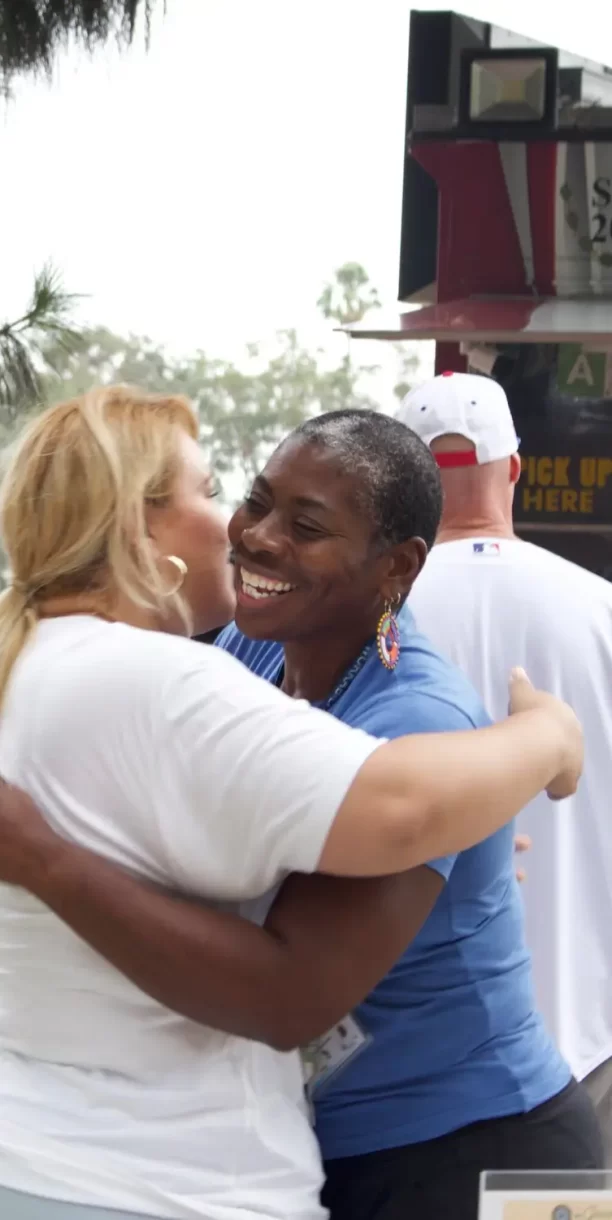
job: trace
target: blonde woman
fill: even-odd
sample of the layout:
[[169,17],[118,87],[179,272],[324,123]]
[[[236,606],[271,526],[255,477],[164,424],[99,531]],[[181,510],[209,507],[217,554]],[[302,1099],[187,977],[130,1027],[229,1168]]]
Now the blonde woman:
[[[238,907],[253,918],[263,918],[275,887],[290,871],[382,875],[467,847],[507,822],[542,786],[558,797],[574,790],[581,764],[580,729],[568,708],[518,682],[514,695],[527,710],[485,731],[377,741],[267,686],[222,651],[193,644],[184,637],[227,621],[232,599],[225,528],[197,442],[197,423],[187,401],[120,388],[101,389],[48,410],[25,431],[5,480],[1,523],[14,582],[0,600],[0,774],[28,791],[57,831],[155,884]],[[149,999],[80,940],[35,898],[11,886],[0,887],[0,1216],[76,1220],[101,1208],[131,1215],[218,1220],[318,1220],[321,1166],[303,1103],[298,1057],[198,1026]]]

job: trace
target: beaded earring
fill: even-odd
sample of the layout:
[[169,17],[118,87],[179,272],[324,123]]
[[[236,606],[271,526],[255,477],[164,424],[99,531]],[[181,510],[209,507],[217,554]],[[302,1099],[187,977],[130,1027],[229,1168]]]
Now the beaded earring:
[[376,635],[376,640],[379,657],[381,662],[386,669],[393,670],[398,663],[400,652],[400,633],[398,624],[394,614],[394,603],[387,601],[382,615],[378,623]]

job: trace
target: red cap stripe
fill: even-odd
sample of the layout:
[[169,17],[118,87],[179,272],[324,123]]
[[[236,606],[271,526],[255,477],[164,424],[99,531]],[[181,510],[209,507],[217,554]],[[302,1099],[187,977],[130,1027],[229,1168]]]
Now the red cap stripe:
[[449,468],[470,467],[478,464],[477,457],[475,450],[467,450],[469,451],[445,452],[435,453],[434,455],[437,463],[440,468]]

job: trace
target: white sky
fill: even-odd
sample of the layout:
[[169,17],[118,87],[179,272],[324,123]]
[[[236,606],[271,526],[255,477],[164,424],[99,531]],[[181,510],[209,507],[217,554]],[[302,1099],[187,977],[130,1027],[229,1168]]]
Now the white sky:
[[[18,312],[30,288],[33,270],[50,258],[61,269],[67,289],[89,294],[83,316],[121,331],[145,332],[181,351],[200,346],[211,355],[231,353],[239,346],[283,326],[313,327],[319,289],[336,266],[349,259],[362,262],[387,301],[396,298],[409,8],[404,0],[167,0],[166,17],[160,0],[148,54],[141,43],[119,55],[113,47],[88,58],[73,52],[62,55],[52,84],[22,80],[0,120],[1,210],[4,243],[0,280],[0,318]],[[540,0],[465,0],[468,13],[596,59],[612,55],[601,34],[610,29],[609,0],[582,0],[579,7]],[[445,8],[443,0],[420,8]]]

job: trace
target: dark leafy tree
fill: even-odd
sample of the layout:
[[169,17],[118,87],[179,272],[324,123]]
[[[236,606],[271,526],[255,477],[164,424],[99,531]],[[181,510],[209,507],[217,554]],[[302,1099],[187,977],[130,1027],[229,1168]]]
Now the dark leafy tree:
[[121,43],[128,44],[134,36],[137,13],[143,12],[148,26],[155,0],[0,0],[0,78],[7,88],[16,72],[50,73],[57,53],[72,38],[89,51],[115,37]]
[[54,361],[61,356],[66,357],[80,345],[81,333],[70,323],[76,296],[65,291],[59,274],[49,264],[36,276],[30,300],[22,315],[15,319],[0,324],[0,422],[6,430],[14,421],[41,401],[47,388],[45,377],[54,367]]

